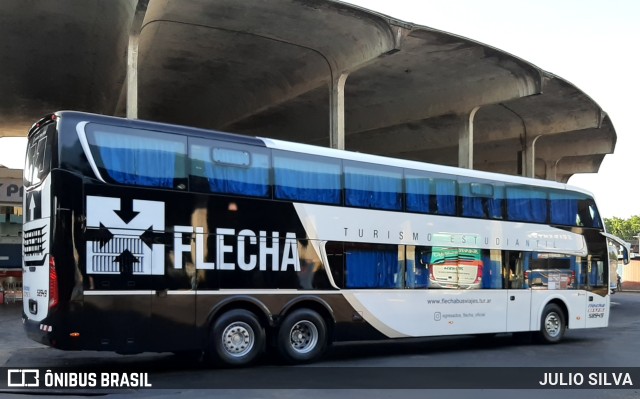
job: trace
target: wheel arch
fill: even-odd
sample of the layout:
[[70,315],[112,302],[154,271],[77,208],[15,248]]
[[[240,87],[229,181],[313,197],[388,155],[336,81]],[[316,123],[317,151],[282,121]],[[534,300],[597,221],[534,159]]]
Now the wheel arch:
[[541,319],[542,315],[546,306],[550,304],[554,304],[558,306],[562,312],[564,317],[564,322],[565,328],[569,328],[569,308],[564,300],[558,297],[551,299],[545,303],[545,305],[541,307],[539,315],[539,319]]
[[230,310],[237,309],[244,309],[255,314],[262,326],[266,328],[273,327],[274,323],[274,318],[271,312],[265,304],[254,297],[241,295],[243,296],[235,296],[227,298],[218,303],[210,310],[206,320],[205,327],[209,330],[212,325],[219,316]]
[[531,328],[532,331],[537,331],[541,328],[542,324],[542,316],[545,309],[549,304],[554,304],[558,306],[562,312],[564,317],[564,325],[567,330],[569,326],[569,307],[566,302],[561,296],[555,296],[550,298],[539,307],[535,315],[535,319],[531,321],[533,324]]

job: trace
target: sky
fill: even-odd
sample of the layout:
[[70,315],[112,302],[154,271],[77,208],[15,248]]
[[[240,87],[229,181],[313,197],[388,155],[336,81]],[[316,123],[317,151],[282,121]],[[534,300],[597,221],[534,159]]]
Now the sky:
[[[640,1],[634,0],[387,0],[351,0],[347,2],[405,21],[426,26],[469,38],[508,52],[572,83],[589,96],[610,116],[617,133],[617,142],[614,155],[606,155],[598,173],[574,175],[568,183],[594,192],[602,216],[608,218],[616,217],[625,218],[640,214],[640,201],[635,198],[635,180],[640,178],[640,161],[635,153],[640,147],[640,136],[635,123],[639,103],[635,96],[640,95],[639,48],[636,41],[640,36]],[[0,164],[15,168],[22,168],[25,140],[0,139]]]

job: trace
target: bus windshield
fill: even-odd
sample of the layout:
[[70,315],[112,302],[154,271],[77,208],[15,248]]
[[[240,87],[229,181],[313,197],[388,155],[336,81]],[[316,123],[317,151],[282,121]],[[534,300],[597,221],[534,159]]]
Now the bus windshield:
[[56,128],[56,124],[49,124],[33,132],[29,139],[25,161],[24,174],[24,185],[27,187],[40,184],[43,178],[48,175],[51,167],[51,162],[52,148],[54,141]]

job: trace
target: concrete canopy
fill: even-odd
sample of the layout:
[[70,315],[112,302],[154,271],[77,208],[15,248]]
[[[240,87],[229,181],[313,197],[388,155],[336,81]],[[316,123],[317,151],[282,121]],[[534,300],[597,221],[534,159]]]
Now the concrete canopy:
[[[0,36],[10,39],[0,48],[0,94],[0,135],[24,135],[31,124],[42,115],[62,108],[123,116],[127,108],[127,49],[130,33],[139,34],[137,114],[139,118],[329,146],[335,123],[335,91],[343,88],[345,149],[456,166],[465,164],[459,156],[465,134],[472,126],[472,168],[565,181],[574,173],[597,172],[605,154],[613,153],[617,136],[610,120],[595,102],[574,85],[508,53],[457,35],[407,23],[361,8],[330,0],[141,0],[37,1],[8,0],[0,19]],[[141,20],[136,22],[136,6]]]

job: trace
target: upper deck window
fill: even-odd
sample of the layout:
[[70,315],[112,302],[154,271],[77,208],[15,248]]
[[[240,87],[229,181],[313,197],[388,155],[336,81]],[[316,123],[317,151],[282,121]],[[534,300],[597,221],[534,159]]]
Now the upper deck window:
[[447,177],[439,174],[415,171],[411,170],[405,170],[406,197],[406,209],[412,212],[416,212],[443,215],[456,215],[456,208],[457,183],[452,176]]
[[332,204],[341,204],[341,161],[330,158],[316,157],[307,155],[303,156],[292,153],[274,152],[275,198],[312,202]]
[[260,197],[268,197],[270,193],[269,177],[270,163],[269,152],[261,149],[242,145],[195,138],[191,138],[190,142],[191,176],[196,179],[191,180],[193,188],[199,191],[233,194]]
[[504,200],[504,187],[495,183],[492,184],[483,182],[466,182],[459,184],[461,203],[461,215],[465,217],[472,217],[498,219],[503,219],[502,211]]
[[602,228],[600,217],[594,202],[592,198],[587,195],[581,193],[561,191],[551,191],[549,195],[550,201],[550,209],[551,223],[573,226],[591,227],[598,228]]
[[177,187],[185,181],[186,177],[185,169],[186,155],[186,137],[152,131],[89,123],[86,128],[87,138],[95,161],[100,171],[117,183],[132,185],[167,188]]
[[400,169],[391,167],[381,167],[376,165],[351,162],[345,162],[344,170],[345,180],[345,202],[347,206],[392,210],[402,210],[402,172]]
[[548,214],[547,205],[547,191],[539,188],[523,186],[506,186],[507,210],[507,216],[509,221],[516,221],[540,223],[546,223]]

